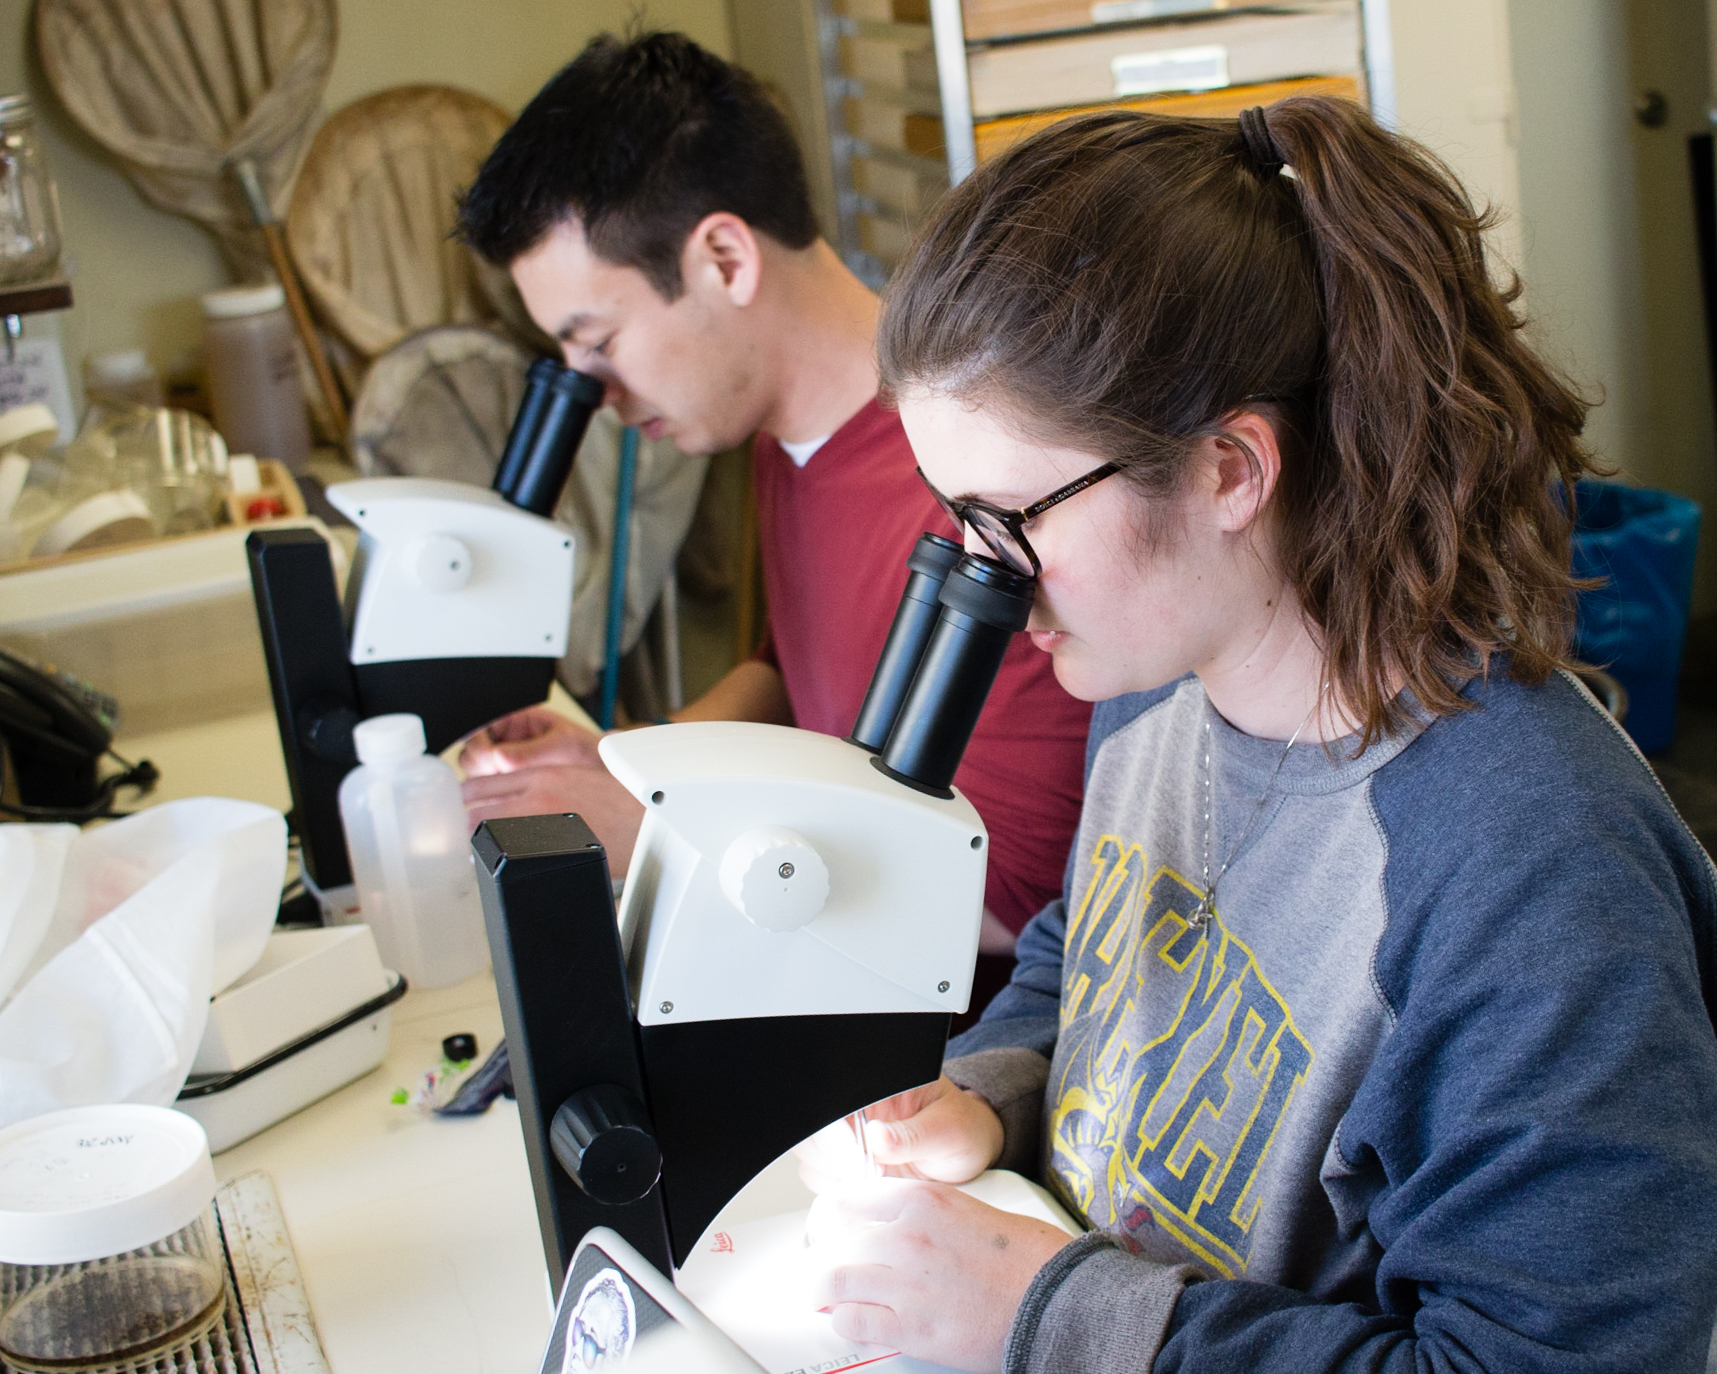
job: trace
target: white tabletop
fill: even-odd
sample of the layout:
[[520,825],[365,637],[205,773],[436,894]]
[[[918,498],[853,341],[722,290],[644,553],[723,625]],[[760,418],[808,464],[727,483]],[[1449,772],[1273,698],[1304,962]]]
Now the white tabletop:
[[516,1104],[504,1098],[479,1118],[436,1118],[390,1102],[395,1088],[411,1088],[422,1073],[439,1062],[441,1039],[456,1032],[474,1033],[485,1055],[502,1035],[493,983],[486,975],[448,989],[410,992],[394,1009],[390,1050],[382,1067],[215,1159],[222,1180],[260,1168],[273,1177],[332,1374],[385,1374],[389,1371],[525,1374],[537,1368],[550,1323],[546,1274]]

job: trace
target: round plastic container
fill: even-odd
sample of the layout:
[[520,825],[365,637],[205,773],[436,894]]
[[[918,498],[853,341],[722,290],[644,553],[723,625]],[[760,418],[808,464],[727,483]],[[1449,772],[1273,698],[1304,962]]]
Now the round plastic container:
[[0,1131],[0,1355],[16,1370],[67,1371],[160,1358],[191,1346],[221,1318],[225,1304],[224,1257],[211,1206],[216,1182],[204,1130],[183,1113],[151,1105],[111,1105],[52,1112]]

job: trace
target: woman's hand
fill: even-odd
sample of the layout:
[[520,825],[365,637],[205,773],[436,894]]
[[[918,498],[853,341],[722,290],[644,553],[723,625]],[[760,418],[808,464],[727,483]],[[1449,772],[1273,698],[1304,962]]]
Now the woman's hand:
[[[961,1089],[944,1075],[932,1083],[895,1096],[868,1108],[866,1137],[874,1160],[891,1176],[961,1184],[975,1178],[1000,1158],[1004,1133],[999,1117],[982,1096]],[[854,1133],[854,1118],[846,1118],[826,1127],[796,1149],[801,1179],[817,1194],[829,1192],[863,1176],[863,1153]]]
[[843,1261],[816,1282],[815,1301],[832,1311],[834,1329],[842,1338],[888,1346],[913,1357],[969,1371],[1001,1371],[1006,1338],[1015,1314],[1035,1275],[1071,1238],[1046,1222],[995,1209],[943,1184],[883,1179],[853,1184],[837,1197],[819,1198],[821,1242],[837,1248]]

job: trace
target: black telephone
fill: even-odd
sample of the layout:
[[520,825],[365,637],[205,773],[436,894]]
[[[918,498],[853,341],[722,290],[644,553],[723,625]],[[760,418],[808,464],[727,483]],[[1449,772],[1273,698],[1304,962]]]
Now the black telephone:
[[[78,694],[69,684],[0,649],[0,746],[10,764],[18,795],[17,804],[0,801],[0,812],[31,820],[80,821],[113,816],[113,800],[119,788],[132,785],[147,793],[160,774],[147,759],[134,765],[112,751],[112,714],[97,693]],[[125,770],[98,780],[99,762],[110,754]]]

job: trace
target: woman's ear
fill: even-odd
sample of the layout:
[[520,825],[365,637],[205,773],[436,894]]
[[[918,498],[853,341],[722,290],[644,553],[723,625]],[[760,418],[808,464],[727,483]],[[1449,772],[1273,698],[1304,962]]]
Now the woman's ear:
[[702,289],[722,295],[734,306],[745,308],[756,298],[762,270],[762,257],[757,238],[745,220],[729,212],[716,212],[705,217],[690,233],[682,254],[682,279],[688,289]]
[[1251,527],[1266,510],[1281,473],[1281,452],[1275,429],[1266,417],[1255,411],[1241,411],[1225,421],[1222,433],[1209,441],[1214,471],[1213,496],[1218,527],[1225,532],[1238,533]]

